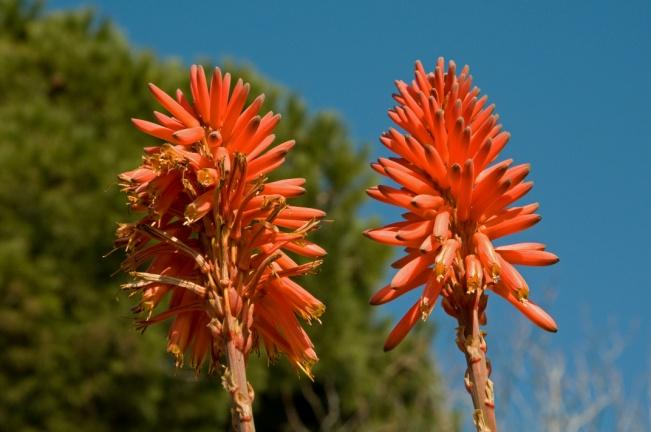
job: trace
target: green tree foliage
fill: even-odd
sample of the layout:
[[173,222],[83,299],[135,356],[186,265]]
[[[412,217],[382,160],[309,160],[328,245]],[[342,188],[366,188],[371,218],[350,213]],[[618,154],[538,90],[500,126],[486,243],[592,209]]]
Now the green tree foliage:
[[[184,65],[159,59],[146,52],[135,52],[109,22],[99,21],[87,10],[44,15],[36,2],[0,0],[0,222],[0,429],[20,431],[207,430],[226,429],[230,418],[227,397],[216,377],[196,376],[188,369],[176,369],[165,351],[165,325],[154,327],[142,335],[135,331],[129,309],[133,304],[118,288],[121,276],[111,276],[122,258],[118,253],[101,258],[110,248],[116,221],[129,217],[115,182],[116,174],[137,165],[142,147],[154,142],[131,127],[129,117],[149,118],[155,106],[145,84],[153,81],[169,91],[188,82]],[[384,354],[381,349],[388,323],[375,317],[366,301],[380,282],[390,252],[364,239],[359,233],[368,223],[357,216],[369,178],[365,152],[352,143],[342,122],[334,114],[309,112],[296,95],[271,84],[248,69],[228,64],[225,69],[252,82],[252,94],[267,93],[266,107],[285,115],[277,134],[280,139],[296,138],[298,143],[281,175],[307,177],[309,190],[303,202],[327,210],[331,220],[314,238],[330,252],[320,274],[303,283],[328,305],[322,324],[309,328],[322,361],[315,367],[316,382],[300,377],[282,359],[268,367],[264,354],[252,358],[249,377],[256,387],[255,416],[260,430],[440,430],[448,425],[429,348],[429,329],[413,335],[394,353]]]

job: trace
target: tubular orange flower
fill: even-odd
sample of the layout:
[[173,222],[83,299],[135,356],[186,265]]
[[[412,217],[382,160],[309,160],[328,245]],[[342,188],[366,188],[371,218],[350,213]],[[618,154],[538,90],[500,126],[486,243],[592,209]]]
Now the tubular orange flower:
[[[175,99],[150,83],[151,93],[171,115],[154,112],[157,123],[133,119],[134,125],[145,133],[165,141],[161,146],[145,148],[142,165],[119,176],[121,188],[127,193],[131,209],[145,214],[138,222],[118,226],[116,245],[126,249],[127,257],[121,267],[137,280],[122,287],[141,294],[141,303],[134,309],[147,315],[137,322],[141,328],[171,318],[167,349],[175,356],[178,366],[182,366],[186,353],[197,372],[207,359],[211,370],[215,370],[225,355],[231,368],[229,390],[239,393],[237,423],[252,425],[248,384],[238,369],[250,351],[262,343],[271,358],[283,352],[294,365],[310,376],[310,366],[318,360],[312,343],[299,322],[298,317],[308,321],[318,318],[325,309],[323,304],[290,278],[314,272],[326,251],[305,239],[317,227],[324,211],[287,205],[287,199],[302,195],[305,180],[298,178],[267,182],[266,175],[283,163],[294,142],[290,141],[274,146],[273,130],[281,117],[276,113],[259,114],[264,98],[262,94],[246,107],[250,86],[239,79],[231,90],[231,75],[216,68],[209,86],[201,66],[191,66],[192,105],[178,89]],[[312,259],[300,265],[287,252]]]
[[[529,172],[529,164],[513,166],[511,160],[493,163],[510,138],[499,123],[493,107],[473,84],[467,65],[458,75],[454,62],[450,62],[446,73],[444,60],[440,58],[433,73],[427,73],[420,62],[416,62],[415,79],[409,84],[397,80],[396,107],[389,111],[389,116],[406,134],[392,128],[379,140],[398,157],[382,158],[370,166],[376,171],[397,183],[400,189],[382,185],[367,190],[372,198],[406,209],[403,221],[364,232],[368,237],[382,243],[404,247],[407,255],[394,264],[398,270],[390,285],[383,288],[371,298],[371,304],[382,304],[424,284],[424,292],[391,333],[385,345],[386,351],[395,347],[414,325],[418,316],[426,320],[440,292],[445,311],[457,319],[460,325],[459,344],[471,363],[477,363],[480,356],[485,367],[485,344],[478,325],[485,322],[486,290],[490,289],[510,302],[529,319],[546,330],[556,331],[557,327],[552,318],[527,298],[529,289],[524,279],[513,265],[548,265],[559,261],[556,256],[544,250],[544,244],[524,243],[494,247],[492,240],[527,229],[541,220],[535,213],[539,205],[512,206],[514,202],[521,198],[531,189],[532,183],[523,181]],[[492,390],[488,402],[475,404],[484,417],[475,419],[494,430],[494,419],[485,418],[494,415],[483,408],[492,405]],[[483,387],[492,385],[485,375]]]

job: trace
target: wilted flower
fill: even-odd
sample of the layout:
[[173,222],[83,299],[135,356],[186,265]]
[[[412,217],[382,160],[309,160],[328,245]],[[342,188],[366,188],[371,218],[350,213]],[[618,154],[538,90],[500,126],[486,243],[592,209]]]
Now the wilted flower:
[[368,189],[368,194],[375,199],[404,208],[403,221],[364,232],[367,236],[381,243],[403,247],[407,254],[392,264],[398,270],[390,284],[378,291],[370,300],[375,305],[386,303],[424,284],[421,295],[393,330],[386,341],[385,350],[391,350],[403,339],[419,318],[427,319],[439,297],[445,311],[460,322],[458,345],[475,362],[484,355],[485,343],[478,329],[479,324],[485,323],[486,289],[490,289],[507,300],[532,321],[548,331],[557,331],[554,320],[528,298],[529,287],[514,265],[550,265],[559,260],[540,243],[520,243],[497,247],[493,246],[493,240],[527,229],[541,220],[535,213],[539,204],[511,206],[530,190],[534,183],[524,181],[530,169],[528,164],[512,166],[512,160],[493,163],[511,136],[501,128],[493,107],[472,83],[467,65],[457,77],[454,61],[449,63],[447,73],[441,57],[433,73],[427,73],[420,62],[416,62],[415,77],[411,84],[397,80],[396,107],[389,111],[389,116],[407,135],[392,128],[381,137],[381,142],[399,157],[381,158],[372,165],[373,169],[398,184],[399,188],[382,185]]
[[123,287],[141,294],[142,300],[135,310],[146,315],[139,322],[141,328],[171,318],[167,348],[181,365],[188,354],[197,372],[207,358],[212,369],[221,364],[224,355],[232,363],[230,348],[240,352],[244,357],[261,342],[271,358],[283,352],[292,363],[310,376],[310,366],[318,359],[313,346],[297,318],[318,319],[325,306],[290,278],[311,273],[322,262],[316,259],[299,265],[287,252],[314,259],[326,254],[322,248],[306,239],[307,234],[316,229],[324,213],[315,209],[288,205],[286,200],[303,194],[304,179],[298,178],[267,182],[266,175],[283,163],[294,142],[290,141],[274,146],[273,130],[281,117],[277,114],[257,115],[265,97],[259,96],[246,106],[250,85],[238,80],[231,90],[231,76],[216,69],[209,87],[202,66],[191,66],[192,105],[178,89],[175,99],[150,83],[150,91],[170,115],[154,112],[157,123],[136,119],[132,121],[139,130],[165,141],[161,146],[146,147],[141,166],[119,176],[121,186],[127,194],[131,209],[145,213],[138,223],[119,225],[116,243],[129,253],[122,267],[137,279]]

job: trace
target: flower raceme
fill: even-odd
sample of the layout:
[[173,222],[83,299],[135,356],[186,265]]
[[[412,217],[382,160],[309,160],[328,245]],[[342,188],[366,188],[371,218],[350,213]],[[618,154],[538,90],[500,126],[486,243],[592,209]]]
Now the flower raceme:
[[390,283],[371,297],[371,304],[378,305],[388,302],[424,284],[421,296],[392,331],[385,344],[385,350],[391,350],[403,339],[419,318],[427,319],[439,297],[446,312],[457,319],[481,297],[479,306],[481,321],[485,322],[486,297],[474,295],[489,289],[506,299],[528,318],[545,330],[556,331],[557,327],[553,319],[528,298],[529,287],[514,265],[544,266],[557,262],[558,258],[539,243],[519,243],[497,247],[492,244],[494,240],[527,229],[541,220],[536,213],[539,204],[511,206],[531,189],[532,182],[524,181],[530,170],[529,164],[514,165],[511,159],[493,163],[511,136],[503,130],[494,109],[472,84],[467,65],[457,76],[455,62],[450,62],[446,73],[443,59],[439,59],[433,73],[427,73],[420,62],[416,62],[415,77],[411,84],[397,80],[396,107],[389,111],[389,118],[407,134],[393,128],[382,135],[381,142],[398,157],[381,158],[371,166],[374,170],[398,184],[399,188],[383,185],[368,189],[367,193],[375,199],[405,209],[404,220],[364,232],[368,237],[381,243],[403,247],[407,254],[392,264],[398,270]]
[[[281,115],[270,113],[259,115],[265,96],[259,96],[246,106],[250,86],[239,80],[231,87],[231,75],[216,68],[209,86],[202,66],[191,66],[191,103],[179,89],[173,98],[151,83],[151,93],[169,114],[154,112],[157,122],[132,119],[139,130],[164,141],[162,145],[145,148],[141,167],[119,175],[121,188],[127,193],[130,208],[145,215],[136,223],[120,224],[115,245],[126,248],[127,256],[122,267],[136,278],[122,287],[141,295],[141,301],[135,310],[147,314],[139,322],[141,328],[171,318],[167,348],[181,365],[187,353],[197,371],[208,358],[211,369],[220,364],[228,340],[246,355],[261,342],[271,358],[283,352],[294,365],[310,376],[310,366],[318,359],[313,346],[298,319],[318,319],[325,306],[291,278],[313,272],[321,262],[318,258],[326,254],[322,248],[305,239],[317,226],[324,213],[315,209],[288,205],[286,200],[303,194],[304,179],[298,178],[267,182],[266,175],[281,165],[295,142],[289,141],[274,146],[273,130]],[[299,264],[289,254],[310,258],[307,263]]]

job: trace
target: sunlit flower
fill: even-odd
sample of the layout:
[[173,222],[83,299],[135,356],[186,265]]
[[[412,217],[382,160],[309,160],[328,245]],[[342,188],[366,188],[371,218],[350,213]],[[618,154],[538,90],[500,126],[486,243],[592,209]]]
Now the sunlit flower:
[[[167,349],[174,355],[179,366],[189,357],[191,365],[199,370],[207,358],[212,369],[221,364],[229,340],[245,355],[262,343],[271,358],[283,352],[294,365],[310,376],[310,367],[317,359],[313,345],[299,321],[317,319],[324,312],[324,305],[291,279],[314,271],[322,261],[317,260],[327,252],[305,238],[315,228],[325,213],[315,209],[288,205],[286,200],[303,194],[304,179],[298,178],[267,182],[266,175],[281,165],[295,142],[289,141],[275,145],[273,131],[281,115],[270,113],[258,115],[265,98],[261,94],[248,105],[249,85],[239,79],[232,87],[230,74],[215,70],[209,86],[202,67],[191,66],[191,103],[179,89],[173,98],[151,83],[150,91],[169,114],[154,112],[156,122],[134,119],[133,123],[139,130],[164,141],[160,146],[146,147],[140,167],[119,176],[120,184],[128,196],[130,209],[144,214],[138,222],[118,226],[116,245],[125,248],[128,255],[122,266],[136,279],[123,287],[142,296],[136,312],[142,313],[139,324],[142,328],[171,318]],[[307,263],[298,263],[288,253],[310,258]]]
[[424,284],[421,295],[393,330],[386,341],[385,350],[395,348],[420,318],[427,319],[440,296],[444,311],[463,322],[462,315],[477,306],[480,320],[485,323],[486,289],[490,289],[508,301],[533,322],[548,331],[556,331],[557,327],[553,319],[529,299],[529,287],[515,265],[543,266],[557,262],[558,258],[539,243],[520,243],[496,247],[492,241],[529,228],[541,220],[536,213],[539,204],[513,205],[531,189],[533,182],[525,181],[530,169],[528,164],[514,165],[510,159],[494,163],[510,136],[499,123],[493,107],[473,84],[467,65],[458,76],[455,64],[450,62],[446,73],[443,59],[439,59],[433,73],[427,73],[420,62],[416,62],[415,77],[411,84],[400,81],[396,82],[398,92],[393,96],[399,105],[389,111],[389,118],[407,134],[392,128],[381,136],[381,142],[398,157],[382,158],[372,165],[374,170],[396,183],[398,187],[382,185],[368,189],[368,194],[375,199],[405,209],[404,220],[364,232],[368,237],[381,243],[403,247],[407,254],[392,264],[398,271],[389,284],[372,296],[371,305],[384,304]]

